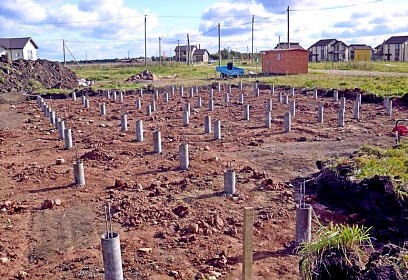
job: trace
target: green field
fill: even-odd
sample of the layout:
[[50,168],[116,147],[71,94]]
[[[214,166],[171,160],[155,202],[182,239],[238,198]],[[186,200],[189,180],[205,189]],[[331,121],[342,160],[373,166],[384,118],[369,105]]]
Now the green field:
[[404,73],[408,73],[408,62],[399,62],[373,61],[368,62],[327,62],[309,63],[309,69],[327,69],[350,70],[357,70],[377,72],[389,72]]
[[[389,66],[384,62],[370,62],[361,69],[362,66],[358,63],[336,62],[338,63],[309,63],[309,74],[294,75],[286,76],[264,76],[257,74],[237,79],[219,80],[224,83],[236,83],[240,80],[244,82],[253,82],[257,81],[270,84],[291,86],[309,88],[315,87],[329,89],[350,89],[359,88],[368,92],[384,96],[401,96],[408,91],[408,63],[399,63],[394,66]],[[126,83],[125,80],[135,74],[141,72],[146,69],[144,66],[128,64],[103,64],[97,65],[85,66],[81,69],[75,66],[69,67],[80,77],[96,81],[95,88],[108,89],[112,88],[125,90],[139,88],[145,86],[145,83]],[[215,70],[215,65],[192,66],[180,65],[175,63],[162,66],[148,66],[147,69],[151,71],[161,79],[156,82],[157,86],[176,85],[207,85],[217,80],[219,76]],[[250,70],[256,73],[261,73],[261,68],[259,64],[257,65],[246,65],[242,66],[246,71]],[[336,73],[324,72],[320,69],[337,69]],[[361,70],[355,75],[349,70],[357,70]],[[389,72],[391,68],[393,73],[381,73],[384,72]]]

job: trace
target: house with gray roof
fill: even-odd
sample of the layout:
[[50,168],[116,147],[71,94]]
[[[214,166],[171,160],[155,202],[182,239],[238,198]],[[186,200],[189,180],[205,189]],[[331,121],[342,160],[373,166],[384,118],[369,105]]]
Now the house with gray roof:
[[381,59],[387,61],[408,61],[408,36],[393,36],[388,39],[382,44],[382,48]]
[[37,52],[38,46],[31,37],[25,37],[23,38],[0,38],[0,55],[7,55],[10,59],[15,60],[21,59],[32,60],[38,60]]
[[309,54],[309,61],[316,61],[314,62],[323,61],[347,61],[349,58],[349,50],[347,45],[343,42],[336,39],[321,39],[308,48]]
[[196,49],[193,54],[193,58],[194,62],[208,63],[210,54],[207,49]]

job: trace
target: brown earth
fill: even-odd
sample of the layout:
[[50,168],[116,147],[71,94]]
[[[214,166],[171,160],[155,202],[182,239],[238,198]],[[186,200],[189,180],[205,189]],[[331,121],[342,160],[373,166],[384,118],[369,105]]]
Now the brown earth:
[[[261,90],[261,97],[255,97],[249,85],[245,90],[245,102],[251,103],[251,121],[242,121],[242,105],[237,103],[239,90],[233,87],[229,105],[224,102],[225,86],[221,93],[215,92],[215,111],[208,112],[208,88],[202,86],[196,96],[203,97],[203,108],[194,108],[196,98],[180,97],[177,90],[168,103],[163,102],[163,92],[170,89],[161,89],[156,112],[151,116],[145,116],[145,107],[152,98],[152,94],[144,94],[142,101],[143,111],[135,108],[136,95],[125,95],[125,104],[107,100],[100,95],[90,97],[90,110],[68,99],[46,101],[73,131],[74,141],[85,166],[86,187],[74,187],[72,165],[75,158],[75,150],[64,151],[64,143],[58,140],[58,134],[34,101],[21,102],[12,107],[7,102],[0,105],[0,187],[0,260],[8,260],[0,264],[0,279],[104,279],[100,240],[105,227],[103,208],[108,201],[112,205],[114,229],[120,233],[124,274],[126,279],[194,279],[199,276],[222,273],[217,279],[240,279],[242,267],[242,255],[243,207],[250,206],[255,207],[253,279],[298,279],[298,258],[294,252],[295,206],[292,193],[293,187],[284,183],[298,176],[304,177],[317,171],[315,161],[351,152],[364,144],[393,145],[394,140],[391,133],[395,120],[406,115],[406,108],[395,105],[393,117],[386,117],[382,104],[362,103],[361,121],[352,120],[352,100],[347,100],[345,128],[337,128],[337,111],[340,105],[325,96],[313,101],[312,94],[296,90],[297,114],[292,120],[292,132],[283,134],[283,115],[289,106],[277,102],[273,95],[272,128],[263,128],[266,99],[271,97],[269,90]],[[223,174],[229,161],[237,174],[237,196],[223,196]],[[203,119],[206,114],[222,121],[223,140],[213,141],[212,135],[204,134]],[[179,171],[178,144],[185,141],[189,143],[191,167],[188,171]],[[163,154],[153,154],[152,131],[161,129]],[[135,142],[135,120],[143,119],[145,143]],[[190,124],[187,128],[182,125],[182,111],[187,100],[192,102]],[[315,209],[322,221],[337,218],[337,214],[323,207]],[[325,124],[315,123],[318,102],[324,103]],[[127,112],[129,132],[120,131],[120,115]],[[48,204],[51,209],[42,209],[43,201],[61,199],[61,206]],[[98,114],[101,101],[107,103],[107,115],[102,117]],[[65,165],[55,165],[56,158],[65,158]],[[150,253],[137,252],[139,248],[152,248]],[[288,92],[282,88],[276,91]]]
[[40,59],[35,61],[19,59],[21,60],[14,61],[10,63],[0,62],[0,93],[13,92],[32,92],[43,88],[47,89],[54,88],[62,88],[71,89],[78,86],[78,79],[74,72],[64,66],[60,63]]

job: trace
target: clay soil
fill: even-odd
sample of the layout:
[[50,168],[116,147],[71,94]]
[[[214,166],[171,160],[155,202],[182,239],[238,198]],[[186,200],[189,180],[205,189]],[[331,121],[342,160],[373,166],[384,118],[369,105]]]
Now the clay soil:
[[[245,102],[251,104],[251,121],[242,121],[243,107],[237,103],[239,90],[234,87],[228,105],[224,101],[225,86],[220,93],[215,91],[215,111],[208,112],[208,87],[201,87],[197,96],[203,97],[203,108],[194,108],[196,97],[191,99],[192,108],[189,127],[182,126],[182,110],[189,97],[180,97],[178,91],[165,104],[162,94],[170,89],[161,89],[156,111],[150,116],[145,116],[145,107],[154,96],[150,93],[143,94],[142,111],[135,108],[136,95],[125,95],[125,104],[105,99],[102,95],[90,97],[90,109],[85,109],[79,100],[60,99],[47,102],[73,131],[74,142],[85,168],[86,187],[74,187],[72,164],[76,158],[74,149],[64,151],[64,142],[58,140],[58,133],[41,111],[34,100],[20,102],[12,109],[7,101],[0,105],[0,207],[0,257],[7,258],[6,263],[0,263],[0,279],[104,279],[100,239],[105,230],[104,206],[109,201],[112,208],[114,228],[120,234],[124,275],[128,279],[199,279],[198,277],[216,275],[217,279],[240,279],[242,269],[243,221],[243,207],[250,206],[255,208],[253,279],[298,279],[298,258],[294,252],[295,206],[293,187],[285,182],[318,171],[315,162],[328,157],[351,153],[364,144],[393,145],[392,129],[396,119],[406,114],[406,107],[394,106],[393,117],[386,117],[382,104],[362,103],[360,122],[351,118],[353,100],[348,98],[346,108],[346,124],[344,128],[337,127],[337,111],[340,104],[325,96],[313,101],[311,93],[295,91],[297,111],[292,120],[292,132],[283,133],[283,115],[289,108],[270,95],[270,90],[262,90],[259,97],[254,96],[252,85],[245,87]],[[229,161],[237,176],[237,196],[223,196],[223,174]],[[212,141],[212,134],[204,134],[203,118],[208,114],[222,121],[222,140]],[[178,149],[180,142],[189,142],[190,164],[189,171],[180,171]],[[153,154],[152,131],[161,129],[163,154]],[[272,128],[264,128],[266,98],[273,98]],[[135,120],[143,120],[145,142],[135,142]],[[318,102],[324,103],[325,123],[320,125],[315,121]],[[322,207],[315,209],[323,221],[334,219],[336,214]],[[128,132],[120,132],[120,115],[126,112],[128,117]],[[43,210],[43,201],[58,199],[62,203]],[[98,114],[101,101],[107,103],[107,115],[102,117]],[[55,165],[56,158],[65,158],[65,165]],[[140,252],[139,248],[151,248],[150,252]],[[281,87],[278,91],[288,94],[288,90]]]

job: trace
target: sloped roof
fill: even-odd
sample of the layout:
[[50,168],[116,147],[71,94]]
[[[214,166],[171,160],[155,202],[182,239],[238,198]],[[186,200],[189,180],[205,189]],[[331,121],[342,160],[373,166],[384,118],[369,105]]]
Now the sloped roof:
[[[182,46],[177,46],[174,51],[177,52],[179,51],[179,48],[182,53],[182,51],[186,51],[188,48],[188,47],[184,45]],[[197,47],[194,45],[190,45],[190,51],[195,50],[193,49]]]
[[[293,49],[304,49],[303,47],[298,44],[300,43],[294,42],[290,42],[290,48]],[[286,43],[278,43],[275,48],[276,49],[286,49],[288,48],[288,44]]]
[[356,50],[372,50],[372,47],[370,46],[368,46],[364,44],[352,44],[348,47],[355,49]]
[[265,53],[270,52],[296,52],[294,51],[300,52],[298,51],[303,52],[308,52],[307,50],[303,49],[298,49],[292,48],[294,49],[290,48],[292,49],[276,49],[264,50],[260,51]]
[[31,37],[25,37],[23,38],[0,38],[0,46],[4,47],[6,49],[23,49],[30,40],[36,49],[38,49],[38,47],[37,45]]
[[386,44],[400,44],[405,42],[408,41],[408,36],[393,36],[391,37],[383,43]]
[[338,40],[334,39],[321,39],[311,46],[308,48],[316,46],[326,46],[333,41],[337,42],[336,41]]
[[195,50],[193,54],[196,55],[204,55],[206,51],[209,55],[209,52],[205,49],[198,49],[196,50]]

